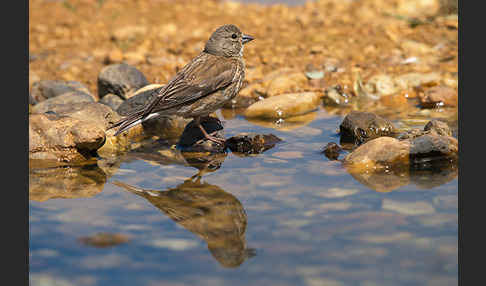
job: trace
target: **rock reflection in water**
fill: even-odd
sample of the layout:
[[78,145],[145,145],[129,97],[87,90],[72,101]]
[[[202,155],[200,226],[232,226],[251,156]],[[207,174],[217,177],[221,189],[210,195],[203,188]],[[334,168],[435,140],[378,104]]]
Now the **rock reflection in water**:
[[215,259],[224,267],[234,268],[240,266],[246,259],[255,255],[255,251],[246,247],[245,233],[247,224],[247,218],[245,210],[239,200],[231,194],[214,185],[202,182],[200,176],[195,180],[190,179],[174,188],[163,191],[145,190],[119,182],[112,183],[146,199],[177,223],[206,241],[209,250]]
[[399,169],[393,168],[375,172],[352,172],[349,168],[348,171],[352,177],[362,184],[378,192],[389,192],[411,183],[414,183],[419,189],[429,189],[448,183],[458,176],[458,165],[453,163],[447,161],[437,161],[433,163],[419,165],[415,164],[410,166],[409,168]]
[[107,179],[105,172],[94,163],[81,166],[35,166],[31,165],[29,169],[29,199],[40,202],[55,198],[84,198],[91,197],[101,192]]

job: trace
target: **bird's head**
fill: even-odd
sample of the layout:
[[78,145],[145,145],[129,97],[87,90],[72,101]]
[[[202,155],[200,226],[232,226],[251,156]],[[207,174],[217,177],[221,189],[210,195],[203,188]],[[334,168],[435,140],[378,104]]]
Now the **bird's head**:
[[252,36],[246,35],[241,32],[238,27],[232,24],[228,25],[224,25],[220,27],[214,31],[209,39],[206,43],[204,51],[211,54],[219,56],[231,57],[238,56],[242,56],[243,50],[243,45],[255,39]]

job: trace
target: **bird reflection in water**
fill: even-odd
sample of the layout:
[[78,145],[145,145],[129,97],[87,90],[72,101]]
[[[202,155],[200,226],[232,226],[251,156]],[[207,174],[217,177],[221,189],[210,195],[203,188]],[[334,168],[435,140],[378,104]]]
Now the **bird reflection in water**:
[[206,241],[208,248],[212,255],[223,267],[232,268],[240,266],[247,259],[256,255],[255,250],[246,246],[245,234],[247,223],[246,213],[241,203],[236,197],[217,186],[201,181],[203,174],[218,169],[226,156],[221,154],[208,157],[200,157],[184,154],[188,163],[200,170],[197,174],[176,187],[163,191],[145,190],[116,181],[114,184],[125,189],[130,192],[143,197],[177,223]]

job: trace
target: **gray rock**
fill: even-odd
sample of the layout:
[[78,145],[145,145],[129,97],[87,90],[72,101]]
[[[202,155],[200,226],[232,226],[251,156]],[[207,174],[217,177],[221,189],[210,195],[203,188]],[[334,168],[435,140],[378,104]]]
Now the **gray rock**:
[[56,106],[63,105],[68,106],[72,104],[83,103],[94,103],[93,98],[89,95],[85,93],[77,91],[70,91],[68,92],[45,100],[33,106],[31,112],[34,113],[44,113],[56,109]]
[[32,105],[43,101],[47,99],[59,96],[66,93],[84,93],[91,96],[89,90],[82,84],[78,82],[74,81],[48,80],[42,80],[33,83],[29,97],[29,101]]
[[89,102],[87,103],[82,103],[64,104],[52,105],[49,111],[59,116],[66,116],[77,119],[85,121],[89,121],[95,124],[104,131],[110,126],[122,118],[119,115],[109,107],[105,105],[95,102]]
[[102,104],[106,105],[110,107],[114,110],[117,110],[121,104],[125,101],[118,96],[114,94],[108,93],[110,94],[106,94],[102,99],[101,98],[98,102]]
[[458,156],[458,141],[454,137],[448,136],[443,136],[431,133],[410,140],[410,159],[413,161],[418,163],[423,162],[428,162],[436,160],[442,160],[448,158],[453,160],[457,160]]
[[123,99],[127,99],[129,91],[134,91],[140,88],[149,84],[144,74],[134,67],[124,63],[119,64],[114,64],[107,66],[103,68],[98,76],[98,94],[100,99],[104,97],[105,95],[110,93],[115,94],[119,96]]
[[367,112],[353,111],[348,114],[340,125],[340,142],[352,142],[357,145],[361,144],[369,140],[382,136],[389,136],[394,135],[395,128],[391,122],[373,113]]
[[116,110],[120,115],[125,116],[131,113],[142,109],[151,101],[156,97],[156,92],[163,86],[154,84],[152,85],[146,86],[135,91],[132,96],[123,102]]
[[425,125],[424,130],[425,131],[432,131],[439,135],[450,136],[452,136],[452,132],[447,123],[442,121],[436,120],[431,120]]

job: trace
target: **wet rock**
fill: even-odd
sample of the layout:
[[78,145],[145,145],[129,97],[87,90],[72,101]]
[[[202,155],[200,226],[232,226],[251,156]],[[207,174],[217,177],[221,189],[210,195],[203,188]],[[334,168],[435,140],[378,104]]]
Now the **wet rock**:
[[118,64],[114,64],[104,67],[99,73],[97,82],[98,86],[98,94],[100,99],[104,97],[105,95],[111,93],[120,96],[123,100],[128,98],[127,94],[131,91],[134,91],[149,84],[145,76],[136,68],[130,65],[123,63]]
[[[179,139],[177,146],[181,151],[186,152],[202,152],[221,153],[225,152],[224,146],[211,141],[206,139],[200,128],[195,125],[194,121],[191,121],[184,129],[182,134]],[[218,138],[224,139],[224,133],[223,126],[220,120],[216,118],[212,117],[207,117],[201,123],[201,124],[208,134],[214,136]]]
[[344,160],[345,165],[354,171],[359,173],[367,171],[372,171],[389,168],[390,167],[398,167],[405,166],[408,168],[409,164],[410,142],[406,141],[400,141],[397,139],[390,137],[380,137],[369,141],[361,145],[345,157]]
[[431,132],[427,131],[413,128],[415,129],[413,129],[407,130],[401,133],[397,136],[397,139],[402,140],[406,140],[413,139],[417,137],[422,136]]
[[116,110],[120,107],[119,106],[125,101],[118,96],[114,94],[108,93],[110,94],[106,94],[102,99],[101,98],[98,102],[102,104],[106,105],[110,107],[114,110]]
[[358,145],[375,138],[382,136],[390,136],[394,134],[395,128],[391,122],[373,113],[367,112],[353,111],[348,114],[340,125],[340,142],[352,142]]
[[352,98],[351,94],[345,93],[343,89],[340,85],[336,85],[328,88],[325,91],[324,98],[323,96],[323,101],[325,105],[333,106],[337,106],[349,104],[351,102]]
[[284,118],[304,114],[316,109],[320,102],[320,94],[313,92],[306,92],[302,93],[296,93],[284,94],[263,99],[263,100],[256,102],[247,108],[244,115],[249,118],[275,119]]
[[[186,125],[193,119],[173,115],[168,116],[159,116],[142,122],[143,130],[145,134],[152,135],[167,139],[174,143],[182,134]],[[143,108],[152,100],[156,97],[156,92],[164,85],[152,84],[138,90],[118,107],[117,111],[120,115],[125,116],[132,112]]]
[[422,94],[419,95],[420,104],[423,108],[448,107],[456,107],[458,104],[458,98],[457,93],[454,89],[447,86],[435,86],[428,89]]
[[263,134],[247,133],[243,133],[232,137],[226,140],[225,145],[227,147],[234,153],[249,154],[259,154],[265,151],[274,147],[276,143],[277,143],[283,140],[272,134]]
[[322,151],[329,160],[337,160],[341,152],[342,152],[342,148],[337,144],[333,142],[329,142],[324,148],[323,151]]
[[82,84],[76,81],[47,80],[40,80],[42,81],[37,81],[32,84],[29,101],[35,104],[51,98],[57,97],[66,93],[83,94],[89,95],[93,99],[92,101],[96,100],[96,98],[90,94],[89,90]]
[[424,131],[432,131],[439,135],[450,136],[452,136],[452,132],[447,123],[442,121],[436,120],[430,120],[424,127]]
[[431,133],[415,138],[410,141],[410,159],[415,162],[424,162],[431,161],[439,159],[449,158],[453,160],[457,160],[458,154],[458,141],[454,137],[448,136],[443,136]]
[[92,153],[103,145],[105,141],[105,133],[103,127],[93,122],[66,116],[61,116],[50,114],[31,114],[29,117],[29,159],[44,159],[62,162],[76,162],[83,161],[91,157]]
[[121,244],[129,242],[129,236],[125,235],[126,234],[112,233],[98,233],[92,236],[80,237],[78,240],[82,243],[86,245],[91,246],[98,248],[103,248],[112,247]]
[[41,102],[33,106],[31,110],[32,113],[43,113],[54,110],[56,106],[61,105],[69,105],[79,103],[93,103],[94,101],[90,95],[83,92],[75,91],[69,91],[71,92],[64,93],[55,97],[52,97]]
[[104,172],[94,164],[89,164],[78,166],[74,166],[70,165],[69,168],[56,166],[56,164],[50,164],[46,165],[46,161],[29,160],[29,199],[35,201],[42,202],[51,199],[56,199],[85,198],[92,197],[101,192],[106,182],[106,176]]

